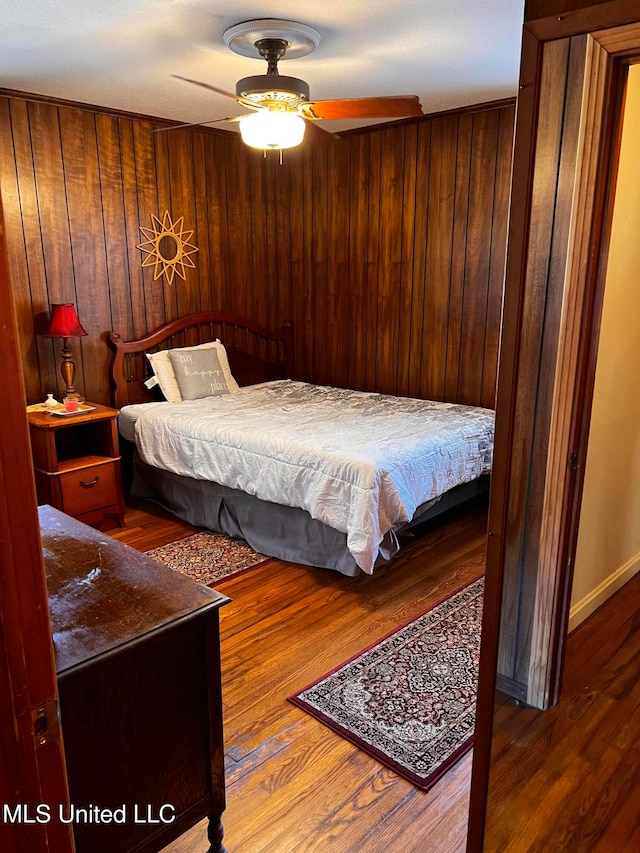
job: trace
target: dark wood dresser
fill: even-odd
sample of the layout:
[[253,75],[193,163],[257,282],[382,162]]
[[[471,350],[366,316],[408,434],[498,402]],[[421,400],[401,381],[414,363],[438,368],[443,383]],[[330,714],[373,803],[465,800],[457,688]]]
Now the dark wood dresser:
[[72,809],[62,817],[71,819],[78,853],[149,853],[160,850],[195,823],[209,816],[210,853],[223,851],[221,818],[225,802],[218,608],[230,600],[49,506],[42,506],[39,511],[59,688],[61,722]]

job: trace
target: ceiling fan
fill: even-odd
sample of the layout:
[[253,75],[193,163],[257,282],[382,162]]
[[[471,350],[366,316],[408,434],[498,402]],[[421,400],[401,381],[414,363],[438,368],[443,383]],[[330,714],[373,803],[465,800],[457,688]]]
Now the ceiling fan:
[[320,43],[320,34],[312,28],[296,22],[271,19],[259,19],[238,24],[226,30],[223,36],[226,45],[240,55],[253,58],[263,58],[267,63],[267,74],[245,77],[237,82],[235,95],[210,84],[176,75],[172,76],[229,98],[252,112],[222,120],[239,122],[241,135],[247,145],[264,150],[280,150],[297,146],[302,142],[307,127],[314,136],[328,139],[334,135],[314,123],[319,120],[375,118],[403,118],[423,115],[418,97],[414,95],[311,101],[309,86],[304,80],[279,74],[278,65],[280,60],[305,56]]

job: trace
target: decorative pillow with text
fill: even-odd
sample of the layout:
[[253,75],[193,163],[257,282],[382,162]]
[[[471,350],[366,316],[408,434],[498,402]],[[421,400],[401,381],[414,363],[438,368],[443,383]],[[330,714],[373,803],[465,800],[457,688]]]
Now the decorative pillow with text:
[[183,400],[192,400],[229,393],[216,348],[206,349],[186,349],[170,350],[168,354],[173,368],[180,393]]
[[183,400],[176,378],[174,369],[169,356],[169,352],[190,352],[196,350],[215,349],[218,354],[218,358],[229,394],[240,390],[238,385],[230,370],[226,348],[218,338],[214,341],[191,347],[178,348],[173,350],[163,350],[152,353],[147,353],[147,357],[151,363],[163,394],[167,401],[177,403]]

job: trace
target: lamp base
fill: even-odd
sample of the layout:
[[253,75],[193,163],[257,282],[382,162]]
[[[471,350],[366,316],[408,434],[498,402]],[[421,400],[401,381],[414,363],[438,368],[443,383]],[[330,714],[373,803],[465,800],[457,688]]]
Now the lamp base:
[[84,402],[84,397],[76,391],[74,384],[76,369],[72,359],[70,347],[70,342],[68,338],[64,338],[63,341],[61,371],[62,378],[65,386],[64,398],[76,400],[79,402]]

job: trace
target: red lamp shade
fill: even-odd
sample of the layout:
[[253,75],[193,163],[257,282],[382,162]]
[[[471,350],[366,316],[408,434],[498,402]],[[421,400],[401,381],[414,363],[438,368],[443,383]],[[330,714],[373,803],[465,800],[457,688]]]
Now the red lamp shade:
[[55,338],[67,338],[84,336],[88,334],[84,329],[81,324],[76,313],[75,306],[71,303],[66,303],[62,304],[52,304],[50,322],[48,330],[44,336]]
[[71,303],[51,304],[51,314],[49,327],[44,336],[63,339],[61,373],[65,386],[65,397],[79,398],[74,385],[76,369],[72,359],[69,338],[84,336],[88,334],[81,325],[76,313],[74,305]]

